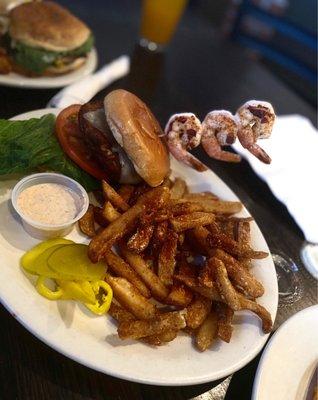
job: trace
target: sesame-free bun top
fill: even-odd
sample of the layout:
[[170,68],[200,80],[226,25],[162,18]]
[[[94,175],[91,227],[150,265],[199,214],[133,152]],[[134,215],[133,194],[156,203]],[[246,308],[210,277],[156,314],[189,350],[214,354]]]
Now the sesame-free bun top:
[[75,49],[84,44],[90,34],[90,30],[85,24],[63,7],[51,1],[45,1],[43,2],[33,2],[22,4],[14,8],[10,14],[10,22],[9,33],[12,38],[25,44],[32,47],[40,47],[47,50],[58,51],[69,51]]
[[159,137],[162,133],[159,123],[146,105],[135,95],[125,90],[119,89],[111,92],[104,98],[104,105],[107,122],[116,140],[123,148],[130,159],[133,163],[137,173],[152,187],[160,185],[168,173],[170,168],[168,153],[166,147]]

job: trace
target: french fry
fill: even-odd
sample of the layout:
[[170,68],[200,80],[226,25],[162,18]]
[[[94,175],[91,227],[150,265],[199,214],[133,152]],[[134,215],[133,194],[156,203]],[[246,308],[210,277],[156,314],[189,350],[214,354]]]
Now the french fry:
[[219,198],[214,194],[210,192],[202,192],[198,193],[187,193],[183,195],[183,199],[187,201],[194,202],[199,202],[203,200],[219,200]]
[[223,261],[226,268],[228,274],[232,282],[243,291],[244,294],[252,298],[261,297],[264,293],[264,288],[262,284],[246,269],[235,259],[231,256],[220,249],[216,249],[214,253],[215,257]]
[[105,199],[110,201],[115,207],[122,211],[127,211],[129,208],[129,206],[123,198],[110,186],[107,182],[103,180],[102,183],[102,187],[105,198]]
[[157,311],[155,305],[151,303],[148,299],[141,295],[139,291],[129,282],[125,278],[115,277],[111,276],[110,274],[106,274],[105,281],[112,287],[115,299],[124,307],[138,319],[148,320],[153,318],[157,315]]
[[218,326],[218,322],[216,313],[212,310],[198,329],[195,334],[195,342],[197,347],[200,351],[204,351],[211,347],[215,339],[217,332]]
[[97,224],[101,226],[99,227],[105,227],[109,224],[108,220],[104,217],[103,212],[103,208],[99,207],[94,207],[93,211],[94,215],[94,219]]
[[124,321],[119,324],[118,330],[118,334],[121,339],[139,339],[141,338],[160,334],[169,330],[174,330],[174,331],[182,329],[186,326],[185,319],[183,312],[174,311],[158,315],[153,319],[146,321],[141,320],[133,321]]
[[133,185],[125,184],[124,184],[118,189],[118,193],[124,201],[128,204],[132,195],[133,195],[135,188]]
[[183,283],[193,291],[209,299],[217,301],[223,301],[221,298],[217,289],[215,286],[211,287],[206,287],[200,286],[196,278],[191,277],[184,275],[179,274],[175,274],[173,278],[179,282]]
[[270,313],[262,306],[254,301],[245,298],[242,294],[238,293],[237,294],[240,304],[240,309],[243,310],[249,310],[256,314],[262,321],[262,328],[265,334],[271,332],[273,324],[272,321]]
[[131,313],[119,305],[118,305],[113,302],[112,302],[108,311],[108,314],[113,317],[113,318],[119,322],[127,321],[131,321],[136,320],[136,317]]
[[157,187],[146,193],[138,200],[136,204],[119,217],[92,239],[89,245],[88,255],[92,262],[98,262],[103,256],[105,252],[111,248],[113,244],[127,234],[134,230],[138,221],[138,218],[145,208],[150,206],[154,208],[165,205],[169,201],[170,197],[169,189],[164,187]]
[[164,301],[166,304],[184,308],[188,306],[191,302],[193,297],[193,294],[191,290],[185,285],[179,282],[174,282],[171,288],[170,292],[168,296]]
[[208,287],[212,287],[214,286],[215,276],[215,270],[213,265],[207,261],[205,263],[199,272],[198,281],[201,286]]
[[138,227],[136,232],[131,236],[127,243],[127,245],[128,249],[134,252],[139,253],[143,252],[148,246],[153,234],[154,230],[154,225],[152,224],[148,224],[150,225],[142,225]]
[[186,190],[186,184],[184,180],[180,178],[176,178],[172,185],[170,189],[171,193],[171,200],[177,200],[181,198],[184,194]]
[[81,232],[90,237],[94,237],[96,234],[94,220],[94,206],[90,204],[86,212],[83,216],[79,221],[79,227],[81,231]]
[[215,257],[211,257],[208,261],[212,266],[215,270],[216,282],[219,292],[221,296],[230,307],[235,311],[240,309],[240,303],[238,299],[237,294],[228,277],[227,271],[223,262]]
[[[141,340],[146,343],[154,346],[158,346],[175,339],[179,331],[170,329],[165,331],[158,335],[154,335],[142,338]],[[112,316],[116,320],[120,323],[124,321],[132,321],[136,320],[135,316],[120,306],[112,302],[108,314]]]
[[[219,200],[215,200],[204,198],[195,200],[190,202],[197,208],[197,211],[208,212],[218,214],[234,214],[240,212],[242,208],[242,204],[239,202],[223,201]],[[186,197],[178,201],[179,204],[185,203],[189,203],[189,201]]]
[[102,209],[102,215],[105,220],[109,222],[112,222],[119,218],[121,214],[117,211],[111,203],[110,201],[106,201]]
[[206,227],[202,226],[198,226],[191,230],[186,231],[186,241],[195,252],[206,256],[212,255],[210,246],[207,245],[206,239],[207,237],[210,233],[208,229]]
[[256,259],[260,259],[268,257],[268,253],[261,251],[256,251],[250,248],[250,246],[245,244],[244,245],[240,245],[235,241],[224,234],[220,233],[221,234],[211,234],[207,236],[206,242],[210,247],[219,248],[232,255],[236,257],[246,257]]
[[166,239],[161,248],[158,259],[158,275],[160,280],[167,286],[172,285],[174,279],[172,279],[176,263],[175,259],[177,250],[178,236],[175,232],[169,230],[166,236]]
[[[240,246],[245,245],[249,245],[250,243],[251,238],[250,233],[250,226],[249,222],[245,221],[239,221],[237,225],[237,229],[236,234],[237,235],[236,239],[239,245]],[[251,265],[251,259],[247,258],[240,257],[239,259],[242,265],[247,269],[249,269]]]
[[133,269],[140,277],[150,290],[152,294],[156,299],[160,300],[164,300],[168,295],[169,291],[162,282],[159,278],[148,266],[146,262],[141,255],[135,253],[128,250],[125,245],[121,244],[120,249],[123,256]]
[[234,312],[227,304],[219,302],[215,303],[214,304],[214,305],[218,320],[218,324],[217,335],[220,339],[228,343],[230,342],[233,330],[232,323]]
[[196,296],[186,309],[187,311],[185,318],[186,318],[186,323],[187,327],[194,329],[198,328],[203,322],[209,313],[211,309],[211,300],[207,299],[207,298],[200,295],[196,295]]
[[110,250],[105,253],[105,260],[109,268],[113,272],[118,276],[126,279],[138,289],[138,290],[144,297],[149,298],[152,296],[149,290],[142,280],[141,280],[139,276],[120,256],[116,254],[111,250]]
[[198,212],[193,212],[193,213],[170,218],[170,222],[173,228],[176,232],[180,232],[185,230],[192,229],[199,226],[202,226],[210,224],[214,221],[215,217],[212,213]]

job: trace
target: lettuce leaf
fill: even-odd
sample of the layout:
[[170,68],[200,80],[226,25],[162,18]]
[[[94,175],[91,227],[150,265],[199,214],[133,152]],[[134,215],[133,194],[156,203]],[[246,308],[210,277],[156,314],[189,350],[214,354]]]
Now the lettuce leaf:
[[40,118],[35,118],[23,121],[12,121],[0,119],[0,176],[18,173],[26,174],[38,171],[51,171],[64,174],[72,178],[84,186],[87,191],[90,191],[99,188],[99,182],[85,172],[72,162],[62,150],[57,139],[54,134],[55,118],[54,114],[47,114]]
[[94,43],[94,38],[91,34],[84,44],[77,48],[73,50],[65,52],[61,52],[49,51],[41,48],[31,47],[23,43],[18,41],[14,43],[14,46],[12,46],[12,53],[14,60],[16,63],[33,72],[39,74],[43,73],[47,68],[57,62],[60,58],[68,56],[76,58],[82,56],[86,55],[92,48]]

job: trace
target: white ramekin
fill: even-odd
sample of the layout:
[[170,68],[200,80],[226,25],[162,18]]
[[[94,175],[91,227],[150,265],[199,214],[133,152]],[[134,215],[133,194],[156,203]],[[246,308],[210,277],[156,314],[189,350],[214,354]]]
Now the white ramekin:
[[[14,209],[21,218],[22,224],[27,233],[34,237],[42,240],[51,238],[64,236],[71,231],[74,224],[84,215],[88,208],[89,204],[89,198],[84,188],[74,180],[61,174],[53,173],[37,173],[26,177],[19,181],[15,186],[12,192],[11,197],[12,204]],[[29,187],[39,184],[43,184],[44,183],[53,183],[62,185],[73,191],[77,195],[78,199],[76,206],[77,210],[76,217],[66,223],[60,224],[47,224],[32,220],[27,216],[22,213],[18,206],[17,201],[19,194]]]

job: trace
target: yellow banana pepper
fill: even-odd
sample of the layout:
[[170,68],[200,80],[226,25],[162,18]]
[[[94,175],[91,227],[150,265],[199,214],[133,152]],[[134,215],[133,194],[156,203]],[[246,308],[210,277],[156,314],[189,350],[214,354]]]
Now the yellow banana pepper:
[[[113,296],[113,292],[112,289],[109,284],[108,284],[104,281],[98,280],[100,281],[91,282],[92,288],[94,292],[96,297],[96,301],[94,305],[92,305],[87,303],[85,304],[88,309],[94,313],[98,315],[101,315],[107,313],[111,304]],[[105,293],[101,295],[101,302],[97,297],[98,295],[99,297],[100,289]]]

